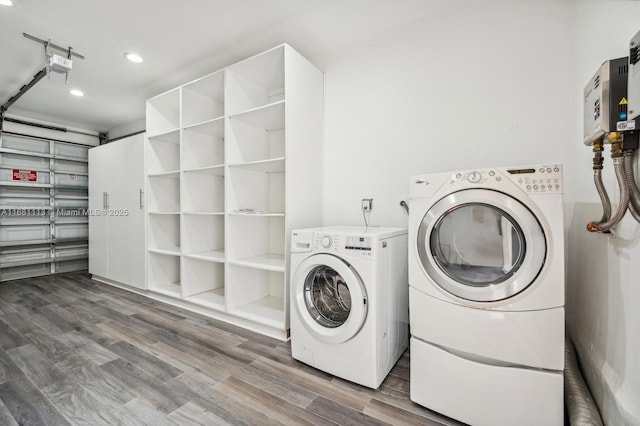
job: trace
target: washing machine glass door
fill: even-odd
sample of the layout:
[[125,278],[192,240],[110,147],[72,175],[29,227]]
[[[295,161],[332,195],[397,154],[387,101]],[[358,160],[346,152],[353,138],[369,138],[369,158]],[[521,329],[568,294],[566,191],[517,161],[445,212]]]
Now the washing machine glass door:
[[293,278],[294,294],[294,305],[306,329],[318,339],[328,343],[341,343],[353,338],[361,328],[366,318],[367,308],[366,292],[361,278],[357,271],[348,263],[339,257],[327,254],[319,254],[311,256],[303,261],[296,270]]
[[534,214],[522,202],[502,192],[484,189],[470,189],[453,193],[439,200],[427,211],[418,229],[418,254],[426,273],[444,290],[458,297],[472,301],[487,302],[506,299],[524,290],[535,280],[544,265],[547,249],[544,231]]

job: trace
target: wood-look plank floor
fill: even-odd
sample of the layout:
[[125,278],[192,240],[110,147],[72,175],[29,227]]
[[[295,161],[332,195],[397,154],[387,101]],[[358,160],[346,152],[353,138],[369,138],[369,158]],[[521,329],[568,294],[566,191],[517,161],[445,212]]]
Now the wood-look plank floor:
[[0,425],[225,425],[295,425],[302,424],[335,425],[459,425],[453,421],[411,402],[409,398],[409,353],[405,353],[378,390],[369,389],[332,376],[297,361],[291,357],[289,344],[94,281],[85,273],[69,273],[0,283]]

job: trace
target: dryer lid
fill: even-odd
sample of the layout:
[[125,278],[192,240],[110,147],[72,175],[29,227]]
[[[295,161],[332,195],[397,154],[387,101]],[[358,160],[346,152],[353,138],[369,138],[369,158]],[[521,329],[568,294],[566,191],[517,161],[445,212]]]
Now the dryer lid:
[[547,250],[543,228],[533,213],[523,203],[511,196],[494,190],[470,189],[453,193],[439,200],[427,211],[418,229],[417,245],[419,258],[426,273],[444,290],[458,297],[472,301],[487,302],[505,299],[521,292],[535,280],[544,265]]

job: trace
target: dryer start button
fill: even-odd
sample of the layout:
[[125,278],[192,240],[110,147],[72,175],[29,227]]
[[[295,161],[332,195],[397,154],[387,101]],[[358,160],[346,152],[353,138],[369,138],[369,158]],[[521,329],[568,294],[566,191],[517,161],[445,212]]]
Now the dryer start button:
[[479,172],[475,171],[471,171],[467,176],[467,178],[468,182],[473,183],[478,183],[482,179],[482,175]]

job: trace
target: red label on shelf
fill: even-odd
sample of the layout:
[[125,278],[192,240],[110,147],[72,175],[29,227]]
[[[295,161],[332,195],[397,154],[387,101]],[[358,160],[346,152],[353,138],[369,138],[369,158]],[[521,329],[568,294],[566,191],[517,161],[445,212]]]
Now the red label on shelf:
[[37,182],[37,171],[29,170],[12,169],[12,180],[15,181],[20,181]]

